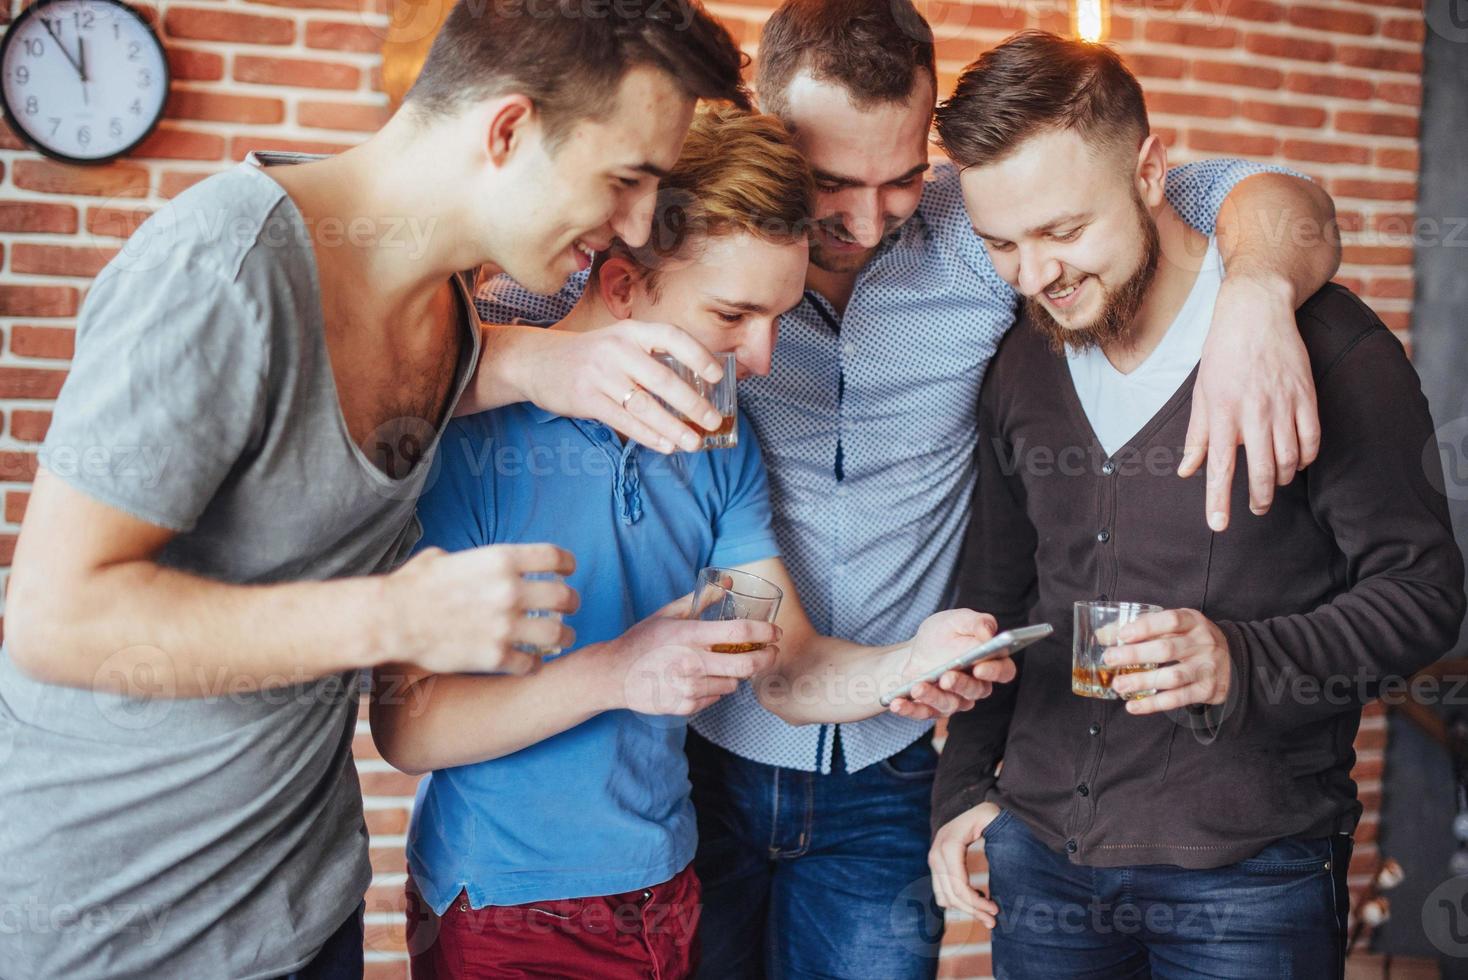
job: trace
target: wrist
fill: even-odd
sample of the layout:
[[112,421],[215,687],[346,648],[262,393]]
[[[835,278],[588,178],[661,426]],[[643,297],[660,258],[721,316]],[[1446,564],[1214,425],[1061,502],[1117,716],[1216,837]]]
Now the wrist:
[[400,606],[401,582],[395,574],[364,576],[346,581],[354,590],[353,596],[343,605],[353,623],[362,624],[366,633],[354,644],[343,644],[342,649],[354,650],[356,662],[351,667],[376,668],[395,661],[417,662],[419,651],[414,649],[404,632]]
[[590,644],[575,651],[579,669],[575,673],[585,684],[585,703],[595,713],[631,708],[627,696],[626,669],[618,652],[619,640]]
[[536,359],[531,353],[549,340],[553,332],[539,328],[510,325],[483,325],[480,361],[476,371],[473,388],[477,410],[481,411],[519,402],[535,402],[534,381]]
[[1238,257],[1232,262],[1226,263],[1224,285],[1231,283],[1236,287],[1243,286],[1262,293],[1272,299],[1289,304],[1292,310],[1296,305],[1295,286],[1292,280],[1266,264],[1256,262],[1244,257]]

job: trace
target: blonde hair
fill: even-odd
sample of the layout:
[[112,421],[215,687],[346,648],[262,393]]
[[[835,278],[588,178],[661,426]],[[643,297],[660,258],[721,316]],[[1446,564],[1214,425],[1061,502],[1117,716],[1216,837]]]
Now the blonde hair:
[[657,271],[670,260],[691,257],[708,238],[744,232],[780,244],[804,240],[811,222],[814,180],[808,163],[794,145],[789,132],[776,117],[724,104],[702,108],[695,116],[681,154],[671,172],[660,182],[648,243],[635,249],[618,240],[598,259],[597,270],[607,255],[627,256],[645,272],[644,284],[655,296]]

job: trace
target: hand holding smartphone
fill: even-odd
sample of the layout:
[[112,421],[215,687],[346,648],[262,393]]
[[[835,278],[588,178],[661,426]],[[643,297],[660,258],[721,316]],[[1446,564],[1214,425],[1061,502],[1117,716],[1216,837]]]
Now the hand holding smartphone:
[[893,692],[883,695],[879,702],[885,707],[900,697],[910,697],[913,690],[920,683],[935,683],[949,670],[965,670],[982,661],[996,657],[1008,655],[1054,633],[1051,624],[1038,624],[1001,632],[988,641],[972,648],[953,660],[912,680]]

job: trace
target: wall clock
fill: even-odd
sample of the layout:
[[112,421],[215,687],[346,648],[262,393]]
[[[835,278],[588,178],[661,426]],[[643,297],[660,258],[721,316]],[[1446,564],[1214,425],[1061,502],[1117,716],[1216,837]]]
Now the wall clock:
[[139,12],[120,0],[39,0],[16,17],[0,44],[0,107],[14,132],[45,155],[70,163],[92,164],[105,162],[128,152],[150,134],[163,114],[169,86],[168,66],[161,41]]

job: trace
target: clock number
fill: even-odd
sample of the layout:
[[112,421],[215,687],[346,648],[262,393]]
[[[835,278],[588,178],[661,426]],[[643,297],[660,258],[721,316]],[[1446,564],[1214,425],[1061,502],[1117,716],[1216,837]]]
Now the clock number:
[[143,112],[140,99],[135,99],[129,106],[129,111],[135,115],[141,115]]
[[31,96],[27,98],[25,105],[25,111],[27,115],[32,116],[36,115],[39,110],[38,100],[36,96]]
[[131,41],[128,46],[128,61],[136,61],[140,59],[141,47],[140,43],[136,41]]
[[78,128],[77,137],[77,142],[83,147],[88,146],[91,140],[90,130],[88,126],[82,126]]
[[59,129],[60,125],[63,121],[61,117],[48,117],[48,121],[52,124],[50,133],[47,135],[50,137],[54,137]]
[[13,74],[17,84],[24,85],[28,83],[30,76],[29,69],[25,66],[21,66],[16,68]]
[[114,117],[110,120],[109,127],[109,134],[113,139],[120,138],[123,134],[122,119]]
[[138,85],[143,88],[147,88],[151,86],[151,73],[147,68],[139,69],[138,78]]
[[94,23],[95,12],[91,10],[79,10],[74,13],[74,18],[76,26],[78,30],[90,30]]
[[44,52],[44,45],[42,39],[38,38],[27,38],[24,42],[27,55],[34,57],[41,57]]

